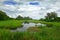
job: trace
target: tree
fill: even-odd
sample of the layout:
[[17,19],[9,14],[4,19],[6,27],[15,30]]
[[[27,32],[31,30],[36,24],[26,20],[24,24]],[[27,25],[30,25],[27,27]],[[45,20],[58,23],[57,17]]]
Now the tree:
[[32,18],[28,17],[23,17],[19,15],[16,17],[16,20],[32,20]]
[[18,20],[22,20],[23,18],[23,17],[19,15],[19,17],[18,15],[16,19]]
[[59,22],[60,21],[60,17],[56,17],[54,20],[54,21],[58,21]]
[[45,15],[45,17],[47,21],[52,21],[57,17],[57,13],[53,12],[49,13],[48,12],[46,17]]
[[51,12],[51,18],[56,18],[57,17],[57,13],[53,12]]
[[5,12],[1,11],[0,12],[0,20],[6,20],[10,18],[7,16]]
[[38,20],[44,21],[44,19],[42,18]]
[[24,20],[32,20],[32,18],[28,17],[24,17]]

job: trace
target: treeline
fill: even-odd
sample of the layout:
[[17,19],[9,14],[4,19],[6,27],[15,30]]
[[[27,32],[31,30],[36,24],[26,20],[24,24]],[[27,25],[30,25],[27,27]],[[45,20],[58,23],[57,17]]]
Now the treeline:
[[9,15],[8,17],[5,12],[0,11],[0,20],[8,20],[9,19]]
[[32,18],[28,17],[23,17],[19,15],[16,17],[16,20],[32,20]]
[[59,22],[60,20],[60,16],[59,18],[56,12],[50,12],[52,13],[47,13],[47,16],[46,14],[45,19],[41,18],[40,20],[45,21],[54,22],[52,21],[56,22]]
[[[34,20],[32,18],[28,17],[23,17],[19,15],[15,18],[12,18],[8,16],[5,12],[1,11],[0,12],[0,20]],[[52,13],[47,13],[47,16],[46,14],[45,19],[42,18],[39,20],[44,21],[51,21],[49,22],[55,21],[59,22],[60,20],[60,16],[59,18],[56,12],[50,12]]]
[[12,18],[8,16],[5,12],[1,11],[0,12],[0,20],[32,20],[32,18],[28,17],[23,17],[19,15],[15,18]]

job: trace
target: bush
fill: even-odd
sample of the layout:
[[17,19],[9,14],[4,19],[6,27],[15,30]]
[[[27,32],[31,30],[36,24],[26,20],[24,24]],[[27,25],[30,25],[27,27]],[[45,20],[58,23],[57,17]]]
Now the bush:
[[53,24],[49,23],[47,23],[47,27],[53,27]]
[[27,21],[27,20],[23,22],[25,23],[30,23]]

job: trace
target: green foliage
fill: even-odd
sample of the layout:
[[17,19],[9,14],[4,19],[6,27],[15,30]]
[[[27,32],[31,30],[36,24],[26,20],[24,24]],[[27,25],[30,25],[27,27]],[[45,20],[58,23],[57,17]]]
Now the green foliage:
[[23,20],[23,17],[19,15],[19,17],[18,15],[16,19],[19,20]]
[[[39,22],[47,24],[50,26],[51,26],[52,23],[53,26],[51,28],[47,26],[45,27],[39,28],[41,27],[32,28],[34,29],[30,31],[28,30],[24,32],[10,32],[10,30],[8,29],[0,29],[0,40],[60,40],[60,22],[43,22],[35,20],[28,20],[31,22],[36,22],[34,23]],[[4,21],[0,21],[1,22],[0,24],[2,24],[2,23],[5,24],[7,24],[5,23],[12,25],[10,24],[17,23],[14,25],[18,24],[21,22],[26,21],[24,20],[20,20],[22,21],[14,20],[16,21],[12,20],[13,21],[9,20],[10,21],[7,21],[4,23]],[[37,30],[38,31],[33,31],[33,30]],[[8,23],[6,22],[10,22]],[[18,23],[18,22],[19,22],[19,23]],[[50,24],[50,25],[49,25],[49,24]]]
[[16,20],[32,20],[32,18],[28,17],[23,17],[19,15],[20,16],[17,16]]
[[25,17],[22,19],[27,20],[31,20],[33,19],[29,17]]
[[48,26],[46,27],[53,27],[53,25],[54,24],[50,23],[45,24]]
[[57,17],[53,20],[59,22],[60,21],[60,17]]
[[6,14],[5,12],[0,11],[0,20],[8,20],[9,18]]
[[16,20],[8,20],[6,21],[0,21],[0,30],[1,28],[10,29],[16,29],[18,27],[22,27],[22,22],[24,21]]
[[43,21],[46,20],[42,18],[38,20]]
[[46,17],[49,19],[53,19],[57,17],[57,13],[53,12],[49,13],[48,12]]
[[23,33],[21,32],[22,33],[18,32],[11,32],[8,30],[4,29],[0,29],[0,40],[22,40],[23,36]]
[[55,21],[56,18],[58,18],[57,15],[57,13],[53,12],[49,13],[48,12],[46,17],[45,15],[45,21]]
[[[11,18],[8,16],[7,15],[5,12],[1,11],[0,12],[0,20],[15,20],[14,18]],[[23,17],[19,15],[16,17],[16,21],[17,20],[32,20],[32,18],[28,17]]]
[[[5,21],[0,21],[0,40],[60,40],[60,22],[45,22],[45,21],[38,21],[38,20],[29,20],[30,19],[29,17],[22,18],[21,16],[19,16],[16,19],[18,19],[18,20],[7,20],[7,19],[13,19],[13,18],[10,18],[6,14],[5,12],[0,11],[0,20],[5,20]],[[34,23],[39,23],[40,22],[41,23],[47,24],[47,26],[46,27],[43,27],[41,28],[41,27],[38,27],[38,28],[36,27],[36,28],[33,28],[33,30],[31,30],[31,32],[29,30],[24,32],[10,32],[10,29],[14,29],[18,27],[22,27],[22,23],[26,21],[26,22],[34,22]],[[49,16],[46,17],[46,21],[59,21],[60,20],[60,17],[57,17],[57,14],[54,13],[53,11],[52,14],[51,13],[46,14]],[[26,19],[26,20],[22,20],[22,19]],[[50,27],[52,27],[50,28]],[[54,20],[53,20],[54,19]],[[6,20],[7,20],[7,21]],[[27,21],[26,20],[27,20]],[[32,28],[31,29],[32,29]]]
[[25,23],[29,23],[26,19],[24,22]]

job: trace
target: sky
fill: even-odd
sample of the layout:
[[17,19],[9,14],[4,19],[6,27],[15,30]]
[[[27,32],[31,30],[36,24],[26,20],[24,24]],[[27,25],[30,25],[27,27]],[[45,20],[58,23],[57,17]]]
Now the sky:
[[0,0],[0,10],[1,10],[7,13],[8,16],[15,18],[19,15],[23,16],[21,17],[25,17],[29,16],[30,18],[37,19],[44,18],[48,12],[56,12],[60,18],[60,0]]

